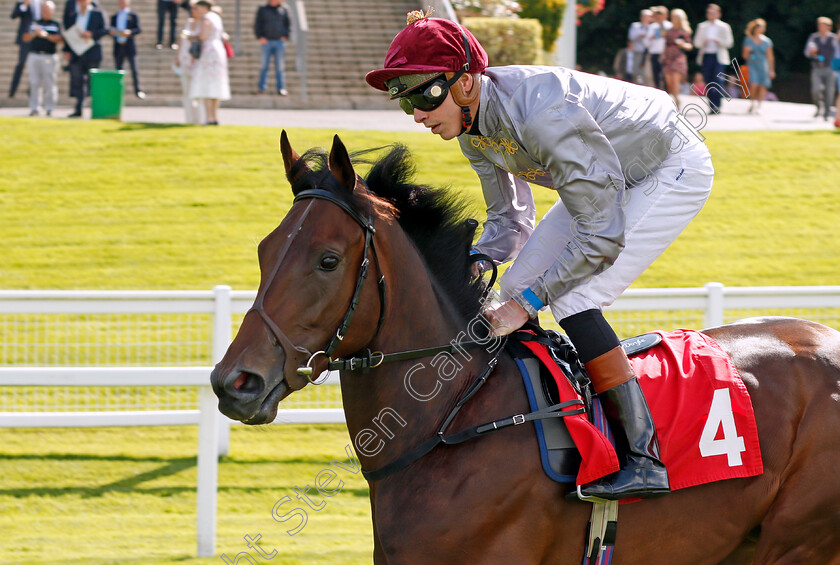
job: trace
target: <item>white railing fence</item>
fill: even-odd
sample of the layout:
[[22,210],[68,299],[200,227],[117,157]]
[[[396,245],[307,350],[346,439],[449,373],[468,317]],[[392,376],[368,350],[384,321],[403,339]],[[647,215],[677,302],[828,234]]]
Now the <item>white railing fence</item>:
[[[0,427],[198,425],[197,543],[199,557],[215,554],[216,495],[218,457],[227,453],[230,421],[218,412],[216,398],[209,385],[211,366],[223,356],[233,332],[255,299],[254,291],[235,291],[221,285],[210,291],[0,291]],[[713,327],[740,318],[758,315],[786,315],[807,318],[840,329],[840,286],[800,287],[726,287],[716,282],[697,288],[628,290],[607,312],[607,316],[622,338],[657,329]],[[289,397],[275,423],[344,422],[339,386],[309,387]],[[331,375],[326,384],[338,384],[337,375]]]

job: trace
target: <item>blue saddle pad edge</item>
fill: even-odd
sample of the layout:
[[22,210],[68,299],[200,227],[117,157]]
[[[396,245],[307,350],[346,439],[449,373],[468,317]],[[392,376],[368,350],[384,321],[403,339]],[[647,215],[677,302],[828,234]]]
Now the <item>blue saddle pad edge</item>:
[[[547,446],[545,439],[544,430],[541,420],[533,420],[535,428],[538,442],[541,461],[544,471],[548,477],[557,482],[565,484],[572,484],[576,482],[576,475],[565,475],[555,472],[550,465]],[[523,381],[531,410],[534,411],[538,409],[535,394],[526,368],[521,359],[515,359],[516,364],[520,371]]]

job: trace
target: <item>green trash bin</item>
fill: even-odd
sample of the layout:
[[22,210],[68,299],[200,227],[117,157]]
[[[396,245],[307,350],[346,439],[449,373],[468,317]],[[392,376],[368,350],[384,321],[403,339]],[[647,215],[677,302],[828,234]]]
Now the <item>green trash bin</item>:
[[124,79],[125,71],[119,70],[90,69],[91,108],[93,119],[120,119],[124,100]]

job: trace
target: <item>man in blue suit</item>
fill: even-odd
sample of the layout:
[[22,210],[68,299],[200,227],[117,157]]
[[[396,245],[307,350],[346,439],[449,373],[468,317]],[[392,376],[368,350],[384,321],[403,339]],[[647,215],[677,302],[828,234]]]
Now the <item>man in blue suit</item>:
[[23,0],[16,3],[10,18],[20,20],[16,34],[16,38],[15,42],[19,47],[18,60],[14,69],[8,97],[14,98],[20,81],[30,48],[30,42],[24,40],[22,35],[30,33],[33,22],[41,19],[40,10],[40,0]]
[[128,59],[136,96],[141,99],[145,99],[146,95],[140,87],[136,58],[137,52],[134,36],[141,32],[138,15],[130,10],[130,0],[118,0],[119,11],[110,18],[110,33],[114,38],[114,57],[116,68],[121,71],[126,59]]
[[81,37],[92,40],[93,44],[80,53],[74,52],[69,46],[64,48],[69,57],[70,83],[70,96],[77,100],[74,112],[68,116],[72,118],[81,117],[83,103],[89,89],[89,69],[99,67],[102,59],[102,52],[99,40],[108,33],[104,14],[99,10],[91,6],[91,0],[69,0],[66,8],[63,25],[66,31],[76,25],[82,30]]

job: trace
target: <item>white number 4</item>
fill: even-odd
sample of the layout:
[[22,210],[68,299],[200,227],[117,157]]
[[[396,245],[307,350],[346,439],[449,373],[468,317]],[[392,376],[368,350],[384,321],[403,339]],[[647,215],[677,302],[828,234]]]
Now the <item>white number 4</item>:
[[[737,435],[729,390],[725,388],[715,390],[708,417],[701,435],[699,446],[702,457],[708,457],[718,455],[726,455],[729,467],[733,467],[742,465],[741,453],[746,451],[744,438]],[[722,426],[723,438],[715,439],[718,431]]]

